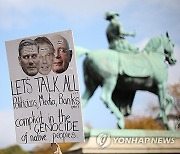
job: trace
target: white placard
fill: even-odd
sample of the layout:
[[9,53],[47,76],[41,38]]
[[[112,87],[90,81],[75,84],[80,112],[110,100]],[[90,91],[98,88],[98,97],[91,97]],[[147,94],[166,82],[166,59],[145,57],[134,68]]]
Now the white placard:
[[80,95],[76,62],[72,31],[69,30],[60,32],[47,34],[14,40],[10,41],[6,41],[6,48],[8,60],[12,93],[12,102],[14,110],[14,116],[16,132],[17,143],[23,144],[40,143],[65,142],[82,142],[84,139],[81,108],[80,99]]

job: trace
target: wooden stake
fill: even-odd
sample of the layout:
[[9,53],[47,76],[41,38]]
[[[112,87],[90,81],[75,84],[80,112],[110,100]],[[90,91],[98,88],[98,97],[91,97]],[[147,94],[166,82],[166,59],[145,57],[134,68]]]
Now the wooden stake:
[[51,146],[53,154],[62,154],[60,147],[57,143],[51,143]]

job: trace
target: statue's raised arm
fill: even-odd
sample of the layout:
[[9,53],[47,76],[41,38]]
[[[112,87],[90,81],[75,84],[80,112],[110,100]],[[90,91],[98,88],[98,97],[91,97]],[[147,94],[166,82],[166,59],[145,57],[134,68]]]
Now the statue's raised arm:
[[125,39],[126,36],[130,36],[135,37],[135,32],[127,32],[123,29],[122,25],[119,20],[119,18],[118,20],[119,14],[114,12],[107,12],[105,17],[110,23],[106,31],[107,38],[109,43],[109,48],[112,49],[116,50],[120,52],[135,52],[135,53],[139,51],[140,50],[136,47],[128,43]]

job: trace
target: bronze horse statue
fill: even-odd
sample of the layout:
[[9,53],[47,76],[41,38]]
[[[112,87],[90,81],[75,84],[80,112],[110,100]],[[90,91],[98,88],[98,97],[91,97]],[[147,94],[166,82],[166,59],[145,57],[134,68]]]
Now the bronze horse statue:
[[173,99],[166,91],[168,74],[166,64],[167,61],[170,65],[174,65],[176,61],[173,55],[173,48],[174,46],[169,37],[167,32],[165,37],[162,35],[151,39],[146,46],[141,52],[136,54],[134,53],[118,52],[110,49],[90,51],[82,48],[77,48],[75,49],[79,56],[86,53],[86,57],[83,64],[85,87],[85,91],[82,97],[82,106],[84,107],[88,101],[95,91],[98,86],[102,86],[101,99],[116,117],[118,120],[118,126],[123,129],[125,127],[124,116],[130,114],[131,110],[132,103],[135,95],[136,90],[144,90],[149,91],[157,95],[159,99],[159,103],[161,111],[161,115],[163,122],[167,129],[171,129],[168,124],[167,115],[172,107],[174,103]]

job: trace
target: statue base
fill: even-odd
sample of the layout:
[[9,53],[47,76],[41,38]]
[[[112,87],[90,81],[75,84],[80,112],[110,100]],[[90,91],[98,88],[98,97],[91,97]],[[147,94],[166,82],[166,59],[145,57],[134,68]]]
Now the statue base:
[[128,153],[179,153],[180,151],[180,131],[174,131],[152,130],[94,130],[94,129],[87,132],[86,131],[85,137],[86,135],[85,142],[83,143],[78,143],[76,144],[65,153],[67,154],[103,154]]

